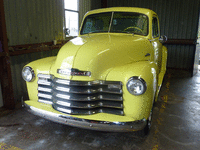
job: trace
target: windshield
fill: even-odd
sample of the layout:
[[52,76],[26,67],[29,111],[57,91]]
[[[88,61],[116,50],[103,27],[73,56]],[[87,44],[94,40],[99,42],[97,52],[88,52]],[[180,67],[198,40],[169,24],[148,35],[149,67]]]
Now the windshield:
[[84,24],[81,31],[81,34],[84,34],[98,32],[108,32],[110,24],[111,16],[112,16],[112,12],[108,12],[110,13],[105,13],[95,14],[88,16],[87,17],[84,22]]
[[146,15],[138,13],[124,12],[110,12],[106,13],[103,13],[95,14],[87,16],[85,20],[84,21],[82,29],[80,33],[80,34],[97,33],[105,32],[120,33],[132,33],[146,36],[147,34],[148,36],[148,18]]

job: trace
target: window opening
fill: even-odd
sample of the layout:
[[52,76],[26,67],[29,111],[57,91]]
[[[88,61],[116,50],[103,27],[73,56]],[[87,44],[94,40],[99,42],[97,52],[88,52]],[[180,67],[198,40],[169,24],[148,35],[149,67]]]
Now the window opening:
[[152,25],[152,27],[153,33],[152,33],[154,38],[159,37],[158,26],[158,22],[157,18],[153,18]]
[[64,4],[65,16],[65,35],[68,36],[78,36],[78,19],[79,13],[78,4],[79,0],[64,0]]

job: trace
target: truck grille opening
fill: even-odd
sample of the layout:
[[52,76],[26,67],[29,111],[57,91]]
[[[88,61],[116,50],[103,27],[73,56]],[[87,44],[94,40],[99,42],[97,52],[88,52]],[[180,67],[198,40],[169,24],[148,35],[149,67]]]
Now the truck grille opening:
[[38,74],[38,102],[46,103],[47,104],[51,104],[54,109],[61,112],[68,114],[75,115],[90,115],[98,113],[106,113],[120,115],[124,115],[123,110],[122,83],[117,81],[78,81],[68,80],[56,78],[52,75]]

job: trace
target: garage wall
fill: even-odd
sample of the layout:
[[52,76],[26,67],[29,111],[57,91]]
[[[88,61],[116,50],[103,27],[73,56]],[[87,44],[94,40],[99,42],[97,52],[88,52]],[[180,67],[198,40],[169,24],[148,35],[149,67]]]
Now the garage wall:
[[[63,0],[31,0],[4,0],[4,4],[6,24],[8,40],[8,44],[9,46],[29,44],[48,42],[50,42],[59,37],[59,35],[62,40],[63,34],[63,29],[64,19]],[[16,103],[20,101],[22,96],[27,100],[27,92],[25,83],[21,76],[21,71],[24,65],[34,60],[50,56],[53,56],[57,54],[58,50],[51,50],[53,51],[38,52],[15,56],[11,56],[11,65],[12,79],[14,92],[14,96]]]
[[[4,0],[4,4],[6,23],[7,33],[9,46],[29,44],[48,42],[50,42],[59,37],[62,39],[63,33],[64,17],[63,0]],[[11,63],[12,79],[14,92],[14,96],[16,103],[21,101],[22,96],[27,100],[27,92],[26,85],[21,76],[21,71],[24,65],[32,61],[42,58],[50,56],[57,56],[58,49],[54,50],[20,55],[15,56],[11,56]],[[82,18],[87,11],[91,10],[91,0],[79,0],[80,8],[80,15],[79,19],[82,20]]]
[[79,0],[79,27],[81,27],[82,20],[86,12],[87,13],[90,9],[91,11],[91,1],[93,0]]
[[22,95],[24,98],[24,100],[26,100],[28,99],[27,90],[25,82],[22,77],[21,74],[21,72],[24,66],[30,62],[38,59],[47,57],[52,56],[56,56],[58,52],[58,49],[54,49],[56,50],[40,52],[29,54],[25,54],[17,56],[12,56],[11,59],[11,67],[12,77],[14,93],[14,96],[16,103],[21,101]]
[[89,11],[95,9],[101,8],[101,4],[102,0],[79,0],[79,13],[80,11],[79,16],[79,27],[81,27],[81,25],[84,15]]
[[91,5],[92,11],[94,9],[98,9],[102,7],[103,3],[102,5],[103,1],[101,0],[93,0],[91,1]]
[[62,6],[63,0],[4,0],[4,4],[6,23],[8,39],[9,40],[8,42],[9,46],[16,45],[28,44],[45,42],[49,42],[54,40],[56,36],[63,35],[63,23],[64,18],[63,17],[64,11],[60,8],[64,7]]
[[[56,37],[60,37],[62,39],[63,34],[64,16],[63,3],[65,2],[62,0],[4,0],[4,5],[7,31],[8,41],[9,46],[27,44],[39,43],[44,42],[48,42],[53,41]],[[79,27],[83,17],[87,11],[91,10],[91,0],[79,0]],[[99,4],[101,3],[96,3]]]
[[[128,0],[124,1],[120,0],[107,0],[108,6],[109,7],[125,6],[126,7],[138,7],[149,8],[155,11],[158,15],[160,20],[161,30],[161,35],[166,35],[168,38],[173,39],[196,39],[197,35],[198,14],[200,5],[200,0]],[[168,49],[168,62],[167,66],[172,68],[191,69],[192,69],[193,60],[195,49],[195,45],[166,45]]]

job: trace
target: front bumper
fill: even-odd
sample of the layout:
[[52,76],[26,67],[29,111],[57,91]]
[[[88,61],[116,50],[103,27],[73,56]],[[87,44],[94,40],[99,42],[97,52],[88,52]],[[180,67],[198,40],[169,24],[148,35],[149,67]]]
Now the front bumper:
[[104,131],[115,132],[126,132],[142,130],[146,125],[147,123],[146,119],[139,120],[131,122],[116,122],[100,121],[90,120],[72,117],[71,116],[63,115],[55,113],[45,110],[40,109],[29,105],[28,104],[24,104],[25,108],[31,113],[35,115],[39,116],[52,121],[55,122],[59,123],[76,127],[94,130]]

